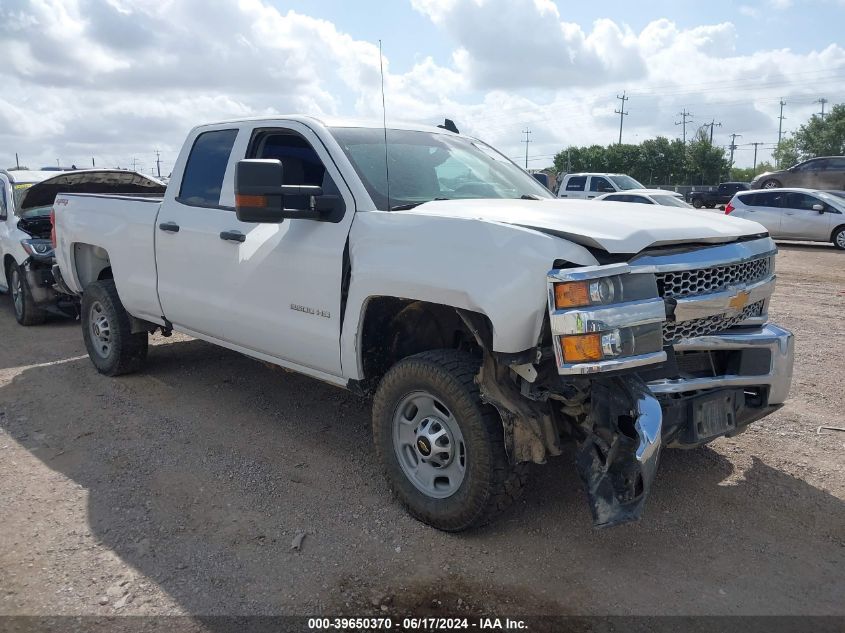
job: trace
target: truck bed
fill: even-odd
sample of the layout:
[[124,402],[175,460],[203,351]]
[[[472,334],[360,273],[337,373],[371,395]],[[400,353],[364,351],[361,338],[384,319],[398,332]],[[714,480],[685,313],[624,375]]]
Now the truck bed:
[[[111,274],[121,292],[121,299],[130,313],[160,323],[162,313],[156,289],[155,234],[156,220],[163,196],[100,194],[59,194],[54,203],[55,221],[59,243],[56,252],[57,262],[62,271],[64,282],[72,292],[81,293],[87,281]],[[102,263],[98,261],[98,248],[105,249],[110,255],[110,270],[102,271]]]

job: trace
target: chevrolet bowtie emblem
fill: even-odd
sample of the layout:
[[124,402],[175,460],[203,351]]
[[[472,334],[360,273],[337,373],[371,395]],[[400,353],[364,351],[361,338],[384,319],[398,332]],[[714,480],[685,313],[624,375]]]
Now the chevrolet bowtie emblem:
[[737,312],[741,312],[746,306],[748,302],[750,294],[746,291],[740,291],[730,300],[728,304],[731,308]]

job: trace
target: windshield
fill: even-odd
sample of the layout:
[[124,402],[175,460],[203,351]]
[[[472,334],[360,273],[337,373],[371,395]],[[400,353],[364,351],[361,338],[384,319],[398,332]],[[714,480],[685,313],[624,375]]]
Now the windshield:
[[15,183],[12,185],[13,189],[14,199],[14,207],[16,214],[20,216],[21,214],[18,210],[24,195],[29,188],[36,184],[35,182],[30,182],[26,183]]
[[652,198],[659,205],[679,207],[685,208],[689,208],[691,206],[679,198],[674,196],[662,195],[653,195]]
[[437,199],[528,198],[553,198],[551,192],[497,151],[482,142],[453,135],[392,129],[387,129],[387,149],[389,173],[389,184],[386,177],[384,130],[375,128],[333,128],[332,133],[346,154],[378,209],[383,210],[410,207]]
[[619,190],[644,189],[644,185],[627,175],[617,175],[608,177],[612,180]]

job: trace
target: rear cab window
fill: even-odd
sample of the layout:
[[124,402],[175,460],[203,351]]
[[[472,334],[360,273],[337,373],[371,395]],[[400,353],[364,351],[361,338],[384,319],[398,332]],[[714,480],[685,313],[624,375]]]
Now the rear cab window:
[[585,176],[572,176],[566,183],[565,191],[583,191],[586,185],[587,177]]
[[225,174],[234,143],[238,133],[238,129],[228,129],[224,130],[215,130],[201,133],[194,142],[186,164],[177,201],[185,205],[218,208],[220,205],[220,197]]

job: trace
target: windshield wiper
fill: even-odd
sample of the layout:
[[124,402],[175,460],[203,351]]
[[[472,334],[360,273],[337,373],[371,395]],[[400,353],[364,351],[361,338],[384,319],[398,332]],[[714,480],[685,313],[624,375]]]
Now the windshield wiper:
[[[390,211],[408,210],[412,209],[420,205],[430,201],[420,201],[422,202],[405,203],[407,204],[397,205],[390,207]],[[451,198],[441,197],[436,197],[432,201],[439,201],[448,200]]]

